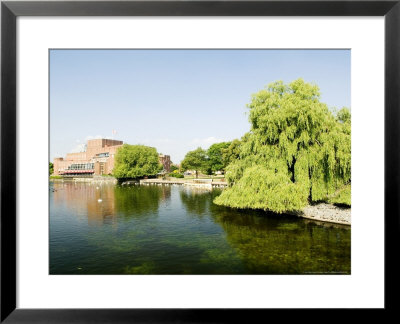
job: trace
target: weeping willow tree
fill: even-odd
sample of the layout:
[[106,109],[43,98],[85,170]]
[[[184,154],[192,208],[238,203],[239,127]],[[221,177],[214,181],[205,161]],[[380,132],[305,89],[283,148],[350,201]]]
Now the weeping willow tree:
[[226,176],[229,186],[222,194],[215,199],[216,204],[239,208],[248,208],[269,210],[279,213],[300,210],[311,202],[323,201],[351,205],[351,119],[350,112],[346,107],[334,114],[329,110],[326,104],[320,102],[320,92],[317,86],[298,79],[287,85],[280,81],[269,85],[268,88],[253,95],[249,108],[249,119],[252,129],[242,138],[239,158],[231,163],[226,170]]

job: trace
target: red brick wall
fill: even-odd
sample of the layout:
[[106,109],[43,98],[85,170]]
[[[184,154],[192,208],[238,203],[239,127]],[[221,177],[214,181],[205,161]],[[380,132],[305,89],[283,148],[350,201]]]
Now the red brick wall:
[[159,155],[159,162],[163,165],[164,169],[168,172],[170,172],[170,168],[171,164],[170,157],[169,155]]
[[[66,154],[66,159],[60,158],[55,158],[53,164],[54,162],[54,174],[59,176],[59,170],[67,169],[71,164],[78,163],[90,163],[93,158],[95,158],[96,154],[103,153],[109,153],[110,155],[105,164],[104,169],[104,174],[111,174],[114,167],[115,156],[117,149],[123,145],[123,141],[104,139],[95,139],[93,140],[89,140],[87,144],[87,148],[86,152],[72,153]],[[97,171],[100,172],[100,167]],[[96,164],[95,167],[96,170]]]

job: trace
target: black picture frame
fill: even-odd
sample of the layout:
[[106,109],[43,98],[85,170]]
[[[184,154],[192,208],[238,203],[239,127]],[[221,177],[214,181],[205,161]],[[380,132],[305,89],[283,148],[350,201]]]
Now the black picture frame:
[[[1,306],[1,322],[10,323],[79,323],[184,322],[235,322],[239,321],[254,322],[258,318],[263,318],[267,309],[115,309],[16,309],[17,294],[16,289],[16,174],[17,152],[16,95],[16,19],[20,16],[385,16],[385,22],[385,179],[385,311],[396,310],[397,305],[395,296],[399,281],[396,267],[391,265],[396,261],[398,253],[400,224],[399,217],[400,204],[399,185],[400,176],[399,169],[400,143],[399,139],[400,117],[400,0],[344,1],[323,0],[307,1],[276,1],[271,0],[249,1],[183,1],[5,1],[1,2]],[[268,310],[273,313],[278,310]]]

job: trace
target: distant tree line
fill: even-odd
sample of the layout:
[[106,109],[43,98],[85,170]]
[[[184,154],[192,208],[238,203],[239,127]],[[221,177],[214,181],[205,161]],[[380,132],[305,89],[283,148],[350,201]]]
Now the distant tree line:
[[191,151],[186,154],[184,159],[181,163],[181,170],[194,170],[196,174],[196,178],[198,177],[198,173],[201,172],[205,174],[210,175],[218,171],[224,172],[227,166],[233,161],[239,157],[239,152],[240,141],[236,139],[234,141],[217,143],[212,145],[206,151],[200,147],[195,150]]

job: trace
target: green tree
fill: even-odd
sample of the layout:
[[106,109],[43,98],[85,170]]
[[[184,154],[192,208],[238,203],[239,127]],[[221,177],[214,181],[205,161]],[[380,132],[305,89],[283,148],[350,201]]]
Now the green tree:
[[195,170],[196,174],[196,179],[198,176],[198,171],[202,171],[206,172],[209,167],[207,155],[206,151],[200,147],[195,150],[191,151],[190,151],[186,154],[184,159],[181,164],[181,168],[184,170]]
[[52,162],[49,162],[49,175],[52,175],[54,172],[54,166]]
[[174,172],[175,170],[179,170],[179,167],[176,165],[172,163],[171,162],[170,168],[170,172]]
[[266,89],[255,94],[248,106],[250,110],[249,117],[252,129],[242,139],[240,150],[240,159],[234,161],[227,167],[226,176],[230,187],[214,200],[216,204],[239,208],[249,208],[269,210],[280,213],[287,211],[300,210],[312,201],[324,201],[337,202],[336,199],[345,204],[350,205],[351,161],[351,129],[349,109],[343,109],[335,116],[326,105],[320,102],[320,94],[317,86],[298,79],[287,85],[280,81],[272,84]]
[[240,158],[240,149],[241,141],[237,139],[236,139],[231,142],[229,142],[230,144],[228,147],[223,149],[222,152],[222,162],[224,165],[224,169],[232,162]]
[[138,178],[155,175],[164,167],[159,163],[158,154],[155,148],[142,145],[131,145],[125,144],[120,148],[119,148],[115,157],[115,164],[113,174],[117,179]]
[[338,112],[336,116],[336,119],[340,122],[344,124],[347,128],[348,132],[350,132],[350,129],[347,127],[351,126],[351,114],[348,108],[345,107],[338,111]]
[[220,142],[222,143],[218,143],[211,145],[207,151],[209,166],[212,172],[221,171],[223,171],[227,165],[224,161],[223,158],[223,152],[230,146],[231,142]]

